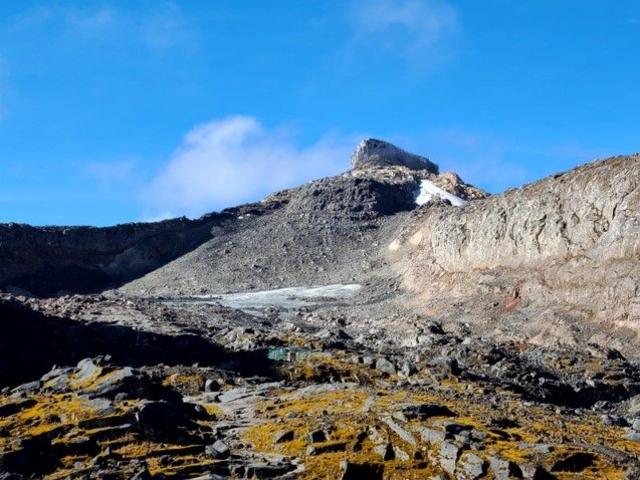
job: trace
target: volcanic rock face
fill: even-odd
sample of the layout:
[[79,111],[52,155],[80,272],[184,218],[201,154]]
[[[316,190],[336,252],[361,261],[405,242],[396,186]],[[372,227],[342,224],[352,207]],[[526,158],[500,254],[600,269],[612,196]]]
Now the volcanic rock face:
[[426,170],[431,173],[437,174],[439,169],[437,165],[433,163],[428,159],[424,157],[409,153],[385,141],[370,138],[362,141],[358,146],[351,158],[351,164],[354,169],[372,166],[401,166],[406,167],[412,170]]
[[[640,476],[640,374],[638,347],[640,273],[640,157],[620,157],[598,162],[492,198],[452,173],[437,174],[437,166],[382,141],[367,140],[357,148],[352,171],[273,194],[261,202],[233,208],[192,221],[184,220],[97,229],[0,225],[0,288],[11,293],[0,294],[0,479],[48,478],[183,479],[362,479],[558,479],[579,478],[637,480]],[[22,289],[51,298],[18,295]],[[77,294],[120,286],[97,294]]]

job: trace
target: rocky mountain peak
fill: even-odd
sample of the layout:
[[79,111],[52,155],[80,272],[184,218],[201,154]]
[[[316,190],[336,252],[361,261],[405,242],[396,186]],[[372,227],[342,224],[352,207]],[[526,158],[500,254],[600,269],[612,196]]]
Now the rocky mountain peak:
[[369,166],[403,166],[413,170],[426,170],[431,173],[437,174],[439,171],[439,167],[427,158],[410,153],[386,141],[370,138],[362,140],[351,157],[351,165],[353,169],[365,168]]

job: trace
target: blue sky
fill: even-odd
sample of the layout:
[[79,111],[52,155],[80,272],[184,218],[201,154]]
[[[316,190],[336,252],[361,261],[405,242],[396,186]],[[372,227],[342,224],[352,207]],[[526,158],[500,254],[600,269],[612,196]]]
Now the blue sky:
[[191,216],[264,197],[268,192],[348,169],[350,152],[362,136],[385,138],[459,173],[465,180],[496,192],[599,157],[640,150],[640,5],[636,0],[597,1],[435,0],[205,1],[141,2],[0,2],[0,220],[41,224],[109,224],[183,215]]

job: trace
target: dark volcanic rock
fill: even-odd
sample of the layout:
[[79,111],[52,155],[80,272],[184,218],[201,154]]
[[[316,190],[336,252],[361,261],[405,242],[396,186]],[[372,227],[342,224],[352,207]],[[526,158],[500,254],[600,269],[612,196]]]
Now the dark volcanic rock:
[[212,226],[220,223],[224,216],[210,215],[197,220],[182,218],[153,223],[135,223],[103,228],[87,227],[36,227],[19,224],[0,224],[0,289],[26,291],[39,296],[51,296],[66,292],[77,293],[95,292],[124,283],[144,274],[184,254],[210,238]]

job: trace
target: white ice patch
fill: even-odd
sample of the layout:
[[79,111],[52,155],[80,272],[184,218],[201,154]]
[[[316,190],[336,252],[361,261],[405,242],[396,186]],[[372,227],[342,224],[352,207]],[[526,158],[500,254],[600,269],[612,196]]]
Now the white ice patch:
[[358,284],[335,284],[316,287],[293,287],[262,291],[226,294],[189,296],[180,300],[172,299],[169,303],[185,303],[218,304],[232,308],[255,313],[270,307],[286,310],[291,310],[303,307],[335,302],[353,297],[363,288]]
[[431,201],[436,196],[449,201],[454,206],[460,207],[466,205],[466,201],[438,187],[429,180],[422,180],[420,184],[420,188],[417,192],[415,203],[418,205],[423,205]]

